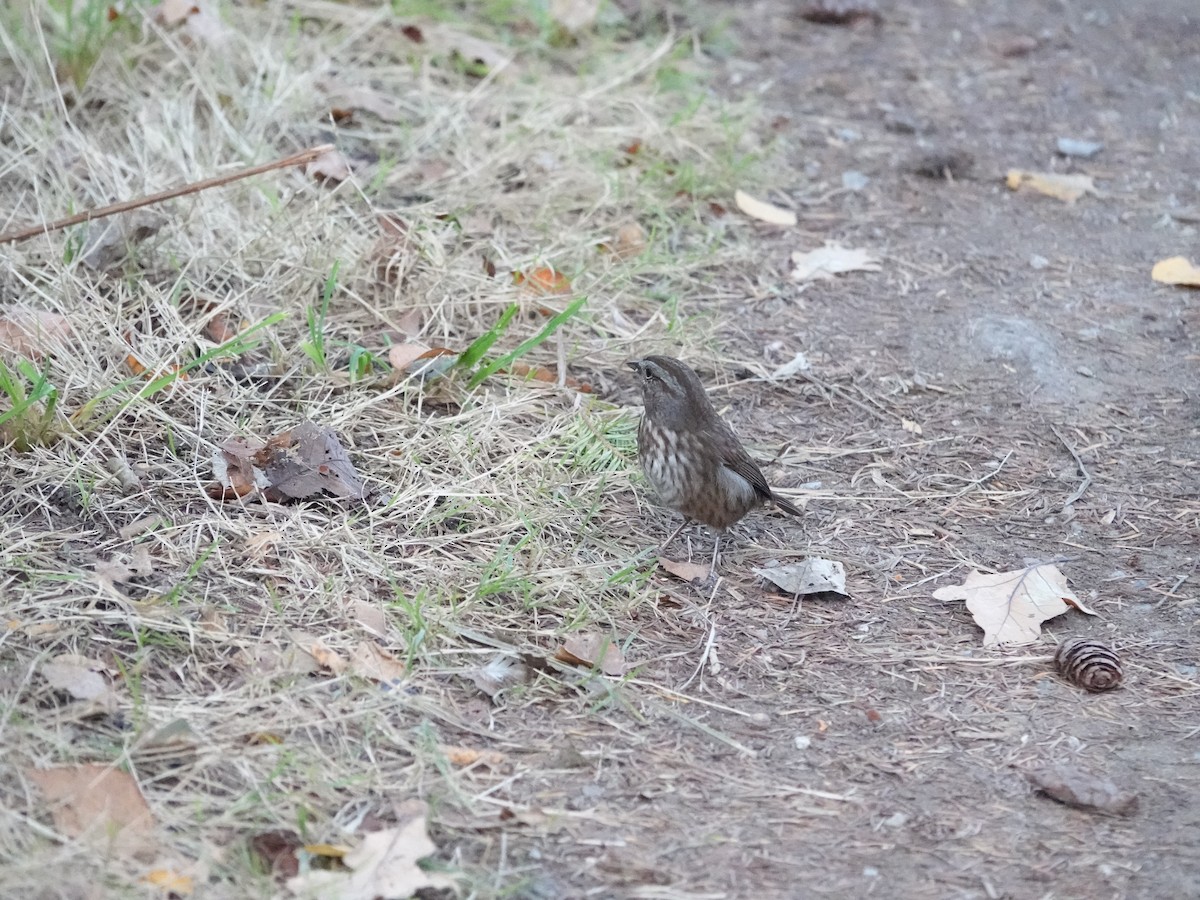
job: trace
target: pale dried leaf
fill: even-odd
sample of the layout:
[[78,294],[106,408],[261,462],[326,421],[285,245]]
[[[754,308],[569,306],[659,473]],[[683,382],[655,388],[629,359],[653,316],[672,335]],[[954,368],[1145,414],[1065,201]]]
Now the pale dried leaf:
[[1038,790],[1055,800],[1070,806],[1111,815],[1129,816],[1137,812],[1139,804],[1138,797],[1135,793],[1119,789],[1116,784],[1107,778],[1072,765],[1059,763],[1041,766],[1025,770],[1024,776]]
[[341,655],[327,646],[320,638],[304,633],[296,633],[292,636],[297,647],[312,658],[321,667],[327,669],[337,676],[348,670],[349,664]]
[[497,768],[505,762],[505,755],[498,751],[451,745],[441,745],[439,748],[451,765],[461,768],[479,763],[484,766],[491,768]]
[[1055,565],[1045,564],[1037,566],[990,575],[972,571],[961,585],[943,587],[933,592],[932,597],[942,601],[964,600],[976,623],[984,630],[984,647],[1033,643],[1040,637],[1040,623],[1067,611],[1072,606],[1093,615],[1067,586],[1065,576]]
[[47,801],[56,828],[65,835],[82,839],[103,852],[127,856],[142,856],[154,852],[156,823],[134,779],[127,773],[100,763],[26,770],[26,775],[36,784]]
[[386,614],[382,608],[374,604],[356,598],[352,604],[354,619],[366,629],[376,635],[382,637],[388,631]]
[[750,217],[769,224],[782,227],[794,227],[797,223],[797,218],[795,212],[774,205],[765,201],[760,200],[740,190],[736,190],[734,200],[739,210]]
[[329,150],[314,159],[306,165],[305,173],[321,184],[337,184],[349,178],[352,173],[352,168],[349,161],[339,150]]
[[435,853],[437,848],[428,836],[423,808],[396,827],[367,834],[359,845],[344,856],[343,861],[349,871],[314,870],[288,879],[287,886],[295,895],[330,900],[376,900],[380,898],[403,900],[423,889],[446,889],[455,886],[451,879],[436,873],[427,873],[419,867],[418,861]]
[[32,359],[41,359],[59,347],[70,337],[72,330],[69,320],[61,315],[18,305],[5,307],[0,315],[0,350]]
[[580,632],[565,640],[555,658],[561,661],[577,665],[598,666],[601,672],[610,676],[622,676],[628,670],[620,649],[616,642],[609,636],[593,632]]
[[879,261],[866,250],[844,247],[835,241],[827,241],[823,247],[805,253],[797,251],[792,253],[791,260],[794,266],[791,276],[794,281],[805,281],[821,279],[832,279],[837,275],[855,271],[867,271],[872,272],[880,270]]
[[405,680],[408,674],[405,665],[372,642],[366,640],[357,645],[351,655],[350,670],[352,674],[386,684],[391,684]]
[[591,26],[594,22],[597,16],[601,0],[550,0],[549,11],[551,18],[566,31],[572,34],[579,32]]
[[1098,195],[1092,177],[1084,174],[1039,173],[1013,169],[1006,174],[1006,185],[1011,190],[1031,190],[1072,204],[1087,193]]
[[1152,280],[1166,284],[1193,287],[1200,287],[1200,268],[1192,264],[1186,257],[1178,256],[1161,260],[1154,265],[1151,274]]
[[110,686],[102,671],[105,667],[100,661],[73,654],[62,654],[41,664],[39,671],[43,678],[54,688],[65,692],[78,700],[93,700],[102,699],[110,695]]
[[754,573],[770,581],[783,591],[794,596],[823,593],[834,593],[846,596],[845,571],[841,562],[819,558],[809,558],[801,563],[792,565],[769,565],[754,569]]
[[657,562],[661,568],[678,578],[688,583],[704,581],[709,577],[710,569],[708,565],[687,561],[677,561],[660,557]]

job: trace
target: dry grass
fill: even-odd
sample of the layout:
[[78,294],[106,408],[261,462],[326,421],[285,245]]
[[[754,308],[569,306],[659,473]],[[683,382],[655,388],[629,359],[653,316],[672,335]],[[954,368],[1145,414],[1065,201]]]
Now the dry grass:
[[[223,8],[224,41],[198,45],[148,19],[114,31],[79,87],[58,83],[47,59],[85,66],[86,37],[55,23],[59,3],[4,13],[0,185],[5,230],[261,161],[332,138],[356,164],[355,178],[331,189],[295,172],[279,172],[165,204],[157,233],[112,267],[95,272],[80,261],[84,227],[5,247],[0,278],[7,301],[66,316],[75,331],[44,364],[58,397],[57,440],[7,458],[0,512],[5,609],[0,836],[7,892],[45,892],[46,871],[58,872],[60,895],[134,891],[145,866],[106,862],[49,828],[25,772],[30,767],[100,760],[133,773],[166,836],[160,862],[210,878],[204,896],[267,895],[270,884],[245,846],[259,832],[294,829],[310,840],[343,841],[365,815],[387,818],[394,801],[416,794],[434,803],[435,819],[494,803],[440,749],[445,742],[489,743],[487,710],[462,676],[497,654],[480,639],[545,655],[567,634],[587,628],[626,637],[630,615],[656,594],[637,555],[653,541],[662,516],[642,517],[630,477],[633,417],[604,398],[620,387],[621,361],[650,344],[685,352],[705,342],[706,328],[679,329],[713,294],[710,273],[745,261],[748,249],[706,206],[754,168],[756,149],[740,139],[739,116],[707,94],[688,37],[651,33],[617,41],[626,25],[608,24],[577,46],[549,47],[536,38],[501,43],[514,62],[484,78],[468,76],[445,53],[407,41],[388,12],[339,4],[305,3]],[[338,429],[373,493],[368,503],[220,504],[205,497],[214,449],[230,435],[269,436],[306,418]],[[510,303],[523,309],[492,351],[494,357],[542,329],[541,300],[513,283],[509,272],[540,265],[566,272],[587,306],[527,359],[596,385],[595,394],[498,375],[469,390],[465,374],[424,384],[387,371],[386,347],[418,322],[421,341],[460,349],[493,326]],[[218,314],[263,327],[239,363],[225,357],[144,397],[148,376],[130,376],[129,349],[152,372],[169,371],[216,347],[203,327]],[[67,652],[99,660],[116,686],[117,706],[103,713],[54,691],[37,675],[42,662]],[[318,670],[296,644],[308,634],[347,657],[368,640],[404,662],[404,681],[389,686]],[[362,112],[341,128],[328,121],[339,92],[365,88],[395,109],[390,122]],[[509,690],[508,706],[553,702],[587,718],[589,688],[577,696],[545,682]],[[646,252],[624,262],[597,249],[625,222],[639,222],[650,238]],[[453,854],[442,862],[485,895],[517,882]],[[380,248],[380,211],[405,221],[408,238]],[[104,581],[104,564],[137,561],[150,568],[127,582]],[[364,607],[384,612],[384,634],[372,635],[361,622]],[[348,371],[355,347],[374,354],[370,372]],[[437,26],[486,34],[493,22]]]
[[[961,267],[901,189],[848,197],[836,173],[894,150],[866,136],[848,150],[833,136],[855,122],[814,76],[788,152],[820,164],[804,226],[894,247],[879,278],[794,289],[778,271],[790,247],[715,209],[738,187],[808,192],[798,168],[770,168],[755,110],[724,104],[703,78],[718,31],[672,33],[606,5],[601,24],[574,44],[557,35],[537,4],[476,3],[414,45],[388,10],[309,0],[223,7],[224,43],[198,43],[131,14],[105,42],[62,21],[65,0],[43,0],[32,12],[0,10],[0,206],[4,231],[335,141],[357,168],[350,182],[322,187],[299,172],[278,172],[164,204],[155,233],[100,271],[80,261],[86,228],[0,247],[0,300],[67,317],[75,331],[19,378],[45,377],[57,400],[49,439],[0,463],[0,746],[0,881],[13,896],[127,896],[152,892],[139,880],[154,864],[192,873],[204,898],[282,894],[249,845],[273,830],[345,845],[392,821],[403,800],[424,799],[442,867],[472,896],[579,897],[779,896],[883,894],[1112,896],[1185,881],[1195,707],[1194,533],[1200,525],[1189,426],[1174,395],[1072,413],[1017,406],[1002,362],[969,384],[914,370],[895,334],[951,353],[940,296],[988,307],[1005,299],[963,286]],[[768,515],[749,517],[723,555],[725,580],[700,590],[651,569],[648,555],[671,521],[640,489],[632,464],[635,400],[622,361],[653,348],[697,360],[718,405],[773,465],[771,479],[811,500],[801,528]],[[207,496],[214,450],[230,435],[269,436],[307,419],[338,430],[372,492],[367,502],[217,503]],[[968,614],[928,596],[972,567],[999,570],[1056,558],[1103,621],[1071,616],[1047,624],[1045,642],[1014,655],[983,653]],[[58,830],[29,771],[78,762],[106,763],[135,777],[157,821],[157,854],[112,860]],[[520,308],[487,357],[494,359],[538,335],[566,298],[533,296],[511,274],[547,264],[566,274],[585,307],[520,360],[593,385],[594,393],[498,373],[472,388],[470,371],[422,382],[389,371],[387,349],[416,329],[423,343],[461,350]],[[1137,784],[1149,815],[1110,821],[1034,799],[1014,766],[1067,757]],[[1108,638],[1126,655],[1127,687],[1089,699],[1049,675],[1050,636],[1074,630]],[[845,561],[853,600],[793,602],[765,591],[748,573],[768,556],[791,562],[808,553]],[[563,639],[583,631],[612,636],[636,668],[618,680],[548,661]],[[76,701],[46,681],[45,663],[69,652],[95,660],[114,689],[111,705]],[[513,61],[484,75],[450,53],[465,32],[490,39]],[[375,646],[399,667],[381,679],[319,666],[311,649],[348,661]],[[646,252],[622,260],[597,248],[630,221],[646,229]],[[992,198],[981,181],[937,195],[971,222]],[[803,348],[815,362],[812,374],[776,383],[762,376]],[[477,685],[501,661],[528,677],[491,699]],[[222,347],[205,327],[226,315],[249,330],[246,348]],[[365,90],[374,109],[335,126],[329,113]],[[931,27],[880,47],[890,52],[941,33]],[[385,239],[380,213],[405,222],[403,239]],[[501,753],[464,764],[456,746]],[[908,64],[877,70],[907,86]],[[158,378],[130,374],[131,350]],[[1042,206],[1015,232],[1036,232]]]

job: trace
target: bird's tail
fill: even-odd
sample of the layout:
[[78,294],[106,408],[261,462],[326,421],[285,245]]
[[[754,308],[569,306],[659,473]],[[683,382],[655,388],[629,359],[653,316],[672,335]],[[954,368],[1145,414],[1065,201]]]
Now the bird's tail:
[[781,510],[793,516],[800,517],[803,515],[803,511],[788,499],[776,493],[772,492],[771,497],[772,502]]

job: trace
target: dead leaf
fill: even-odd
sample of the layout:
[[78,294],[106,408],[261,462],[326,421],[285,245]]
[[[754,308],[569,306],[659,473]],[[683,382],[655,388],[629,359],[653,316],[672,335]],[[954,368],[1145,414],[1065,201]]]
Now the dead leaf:
[[427,834],[424,806],[414,804],[408,807],[408,816],[396,827],[367,834],[361,843],[343,857],[345,868],[340,870],[313,870],[288,879],[287,888],[297,895],[344,900],[375,900],[379,898],[407,898],[424,889],[452,889],[456,884],[444,875],[423,871],[417,862],[438,850]]
[[549,11],[551,18],[568,33],[575,34],[591,26],[594,22],[597,16],[601,0],[550,0]]
[[352,605],[355,620],[366,629],[379,636],[384,636],[388,631],[386,614],[383,609],[378,606],[356,598]]
[[295,853],[304,845],[302,839],[295,832],[279,830],[255,835],[250,841],[250,852],[257,856],[264,869],[282,880],[293,877],[299,873],[299,861]]
[[1193,287],[1200,287],[1200,268],[1193,265],[1186,257],[1178,256],[1161,260],[1154,265],[1151,274],[1152,280],[1166,284]]
[[677,561],[659,557],[658,565],[667,572],[686,582],[692,583],[705,581],[709,577],[710,569],[708,565],[686,561]]
[[797,223],[797,218],[795,212],[774,205],[756,198],[738,189],[734,197],[735,203],[739,210],[750,217],[769,224],[782,227],[794,227]]
[[1066,577],[1055,565],[1045,564],[1037,566],[990,575],[972,571],[961,585],[940,588],[931,595],[939,601],[965,600],[968,609],[977,623],[984,631],[983,647],[1030,644],[1040,637],[1040,623],[1065,612],[1072,606],[1089,615],[1096,614],[1084,606],[1066,584]]
[[111,698],[111,689],[107,679],[102,673],[105,668],[104,664],[97,660],[74,654],[62,654],[41,664],[39,671],[43,678],[54,688],[70,694],[74,699],[87,701]]
[[505,756],[502,752],[459,746],[443,745],[439,748],[446,757],[450,764],[456,767],[464,767],[480,763],[489,768],[495,768],[505,763]]
[[476,686],[490,697],[494,698],[504,689],[527,681],[532,673],[520,660],[508,655],[499,654],[484,665],[468,671],[467,675]]
[[349,664],[340,654],[330,648],[319,638],[303,633],[293,634],[293,639],[297,647],[312,658],[321,667],[327,669],[335,675],[340,675],[347,671]]
[[265,448],[266,443],[255,438],[233,437],[224,442],[213,454],[212,468],[217,482],[207,487],[207,493],[215,499],[230,500],[246,496],[269,485],[267,478],[254,464],[254,456]]
[[335,497],[362,500],[366,498],[366,489],[351,460],[332,429],[309,422],[303,422],[294,428],[274,436],[254,456],[255,469],[261,469],[268,485],[260,490],[269,502],[305,499],[325,493]]
[[404,681],[408,674],[405,665],[370,641],[365,641],[356,646],[352,653],[349,668],[352,674],[385,684],[391,684]]
[[630,222],[619,227],[612,242],[599,245],[601,249],[611,253],[619,259],[629,259],[639,255],[645,251],[647,244],[647,235],[641,225],[635,222]]
[[825,593],[833,593],[847,596],[844,566],[838,561],[816,558],[810,558],[801,563],[793,565],[769,565],[754,569],[754,573],[770,581],[777,586],[785,593],[795,596]]
[[189,875],[169,869],[160,868],[152,870],[142,877],[142,881],[167,893],[176,895],[189,896],[194,892],[194,879]]
[[56,313],[37,310],[19,305],[13,305],[4,309],[0,319],[0,351],[5,351],[34,360],[40,360],[62,345],[73,334],[69,319]]
[[345,85],[333,80],[324,80],[316,82],[316,87],[324,93],[326,101],[331,109],[346,113],[346,118],[357,111],[367,112],[385,122],[394,123],[405,121],[407,115],[393,96],[364,85]]
[[513,276],[514,284],[521,285],[527,292],[538,296],[563,295],[571,293],[571,283],[566,276],[550,267],[539,267],[528,272],[514,271]]
[[1105,777],[1068,764],[1051,764],[1023,771],[1025,778],[1039,791],[1059,802],[1079,808],[1111,815],[1128,816],[1136,813],[1139,805],[1139,799],[1136,793],[1120,790],[1115,783]]
[[125,583],[131,580],[135,573],[125,565],[115,560],[108,561],[98,561],[95,565],[94,571],[101,586],[105,587],[115,592],[119,593],[116,588],[117,583]]
[[130,250],[154,235],[166,224],[167,218],[159,212],[148,209],[141,209],[120,215],[92,221],[88,224],[83,246],[80,252],[80,263],[93,271],[110,269],[127,258]]
[[1068,203],[1073,203],[1086,194],[1099,195],[1091,176],[1079,174],[1036,173],[1013,169],[1006,174],[1006,186],[1011,190],[1032,190]]
[[846,248],[833,241],[826,241],[823,247],[804,253],[797,251],[792,253],[791,260],[795,267],[790,275],[794,281],[805,281],[821,279],[832,279],[837,275],[855,271],[865,271],[874,272],[880,270],[879,261],[867,251],[860,249]]
[[188,41],[197,44],[217,44],[225,38],[226,31],[215,11],[211,8],[210,0],[164,0],[154,10],[155,21],[160,25],[169,29],[179,29]]
[[66,836],[80,838],[103,852],[136,857],[153,853],[156,845],[154,818],[134,779],[127,773],[103,764],[85,764],[44,769],[27,768],[26,775],[37,784],[48,803],[55,827]]
[[348,159],[339,151],[335,149],[321,154],[306,165],[305,174],[315,179],[320,185],[335,185],[349,178],[352,173],[352,168]]
[[391,346],[387,357],[394,370],[404,377],[413,377],[422,382],[429,381],[443,376],[457,363],[460,353],[445,347],[429,347],[419,342],[413,341]]
[[607,675],[617,677],[624,675],[627,669],[622,653],[618,645],[610,636],[597,633],[581,632],[567,638],[555,655],[555,659],[571,664],[594,667],[599,663],[600,671]]

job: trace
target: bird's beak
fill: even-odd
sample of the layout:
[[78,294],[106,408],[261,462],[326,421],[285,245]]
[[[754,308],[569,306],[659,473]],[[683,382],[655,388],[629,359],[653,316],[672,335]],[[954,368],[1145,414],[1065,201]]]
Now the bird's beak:
[[627,362],[627,366],[636,372],[640,373],[643,360],[631,360]]

